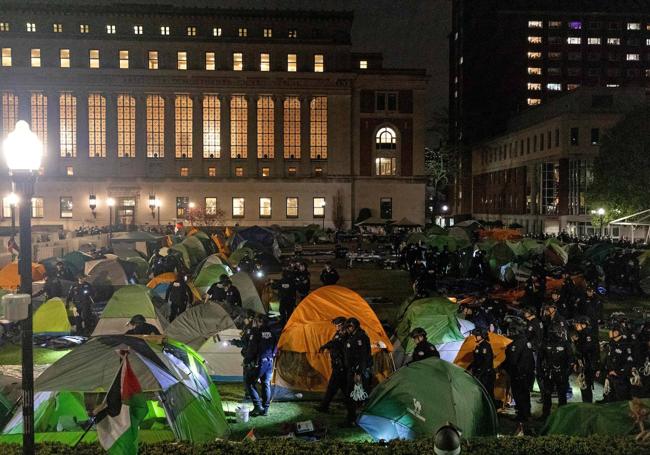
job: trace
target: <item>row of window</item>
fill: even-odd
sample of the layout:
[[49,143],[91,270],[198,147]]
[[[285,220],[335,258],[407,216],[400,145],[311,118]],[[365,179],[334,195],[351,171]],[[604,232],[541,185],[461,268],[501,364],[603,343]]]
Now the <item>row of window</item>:
[[[601,45],[605,43],[612,46],[620,46],[622,43],[622,39],[618,37],[609,37],[605,39],[598,37],[588,37],[584,41],[582,37],[572,36],[566,37],[566,43],[572,45],[579,45],[585,42],[589,45]],[[555,36],[548,37],[548,44],[555,44],[555,45],[564,43],[565,39],[563,37]],[[543,44],[543,36],[528,36],[528,43],[533,44]],[[642,43],[636,38],[631,38],[626,41],[627,45],[634,46],[638,46]],[[645,42],[646,46],[650,46],[650,38],[647,38]]]
[[[583,53],[579,51],[577,52],[569,52],[565,53],[553,51],[546,52],[547,59],[553,61],[561,61],[565,56],[568,61],[581,61],[583,58]],[[625,54],[625,61],[641,61],[641,54],[637,53],[629,53],[609,52],[606,54],[609,61],[620,61]],[[540,51],[527,51],[527,58],[530,60],[542,60],[544,56],[544,53]],[[601,61],[603,53],[599,52],[588,52],[586,55],[588,61]],[[646,54],[646,59],[650,61],[650,53]]]
[[[561,28],[565,25],[570,30],[579,30],[583,29],[583,21],[579,20],[571,20],[566,22],[566,25],[563,21],[557,20],[550,20],[546,22],[547,27],[555,29]],[[631,31],[638,31],[642,29],[642,22],[625,22],[625,29]],[[528,20],[528,28],[544,28],[545,22],[542,20]],[[597,21],[591,21],[586,24],[588,29],[595,30],[603,29],[603,22]],[[609,21],[608,24],[608,29],[613,30],[618,30],[622,28],[622,22]],[[650,31],[650,23],[646,23],[646,30]]]
[[[214,71],[218,69],[216,53],[209,51],[203,53],[203,68],[207,71]],[[150,50],[147,54],[147,69],[156,70],[163,68],[158,51]],[[101,67],[100,50],[91,48],[88,52],[88,68],[97,69]],[[72,68],[72,58],[70,49],[59,49],[59,68]],[[190,67],[188,53],[187,51],[177,51],[175,69],[186,70]],[[44,67],[41,49],[35,48],[30,50],[30,66],[34,68]],[[260,53],[257,66],[260,71],[266,72],[271,71],[271,53]],[[118,68],[128,70],[131,66],[129,50],[118,50]],[[243,71],[245,67],[244,62],[244,54],[240,52],[233,52],[232,57],[232,71]],[[298,72],[298,54],[288,53],[286,59],[286,72]],[[325,72],[324,54],[313,54],[313,72]],[[2,56],[1,63],[3,67],[13,67],[13,61],[12,48],[2,48]]]
[[[218,95],[205,95],[201,99],[201,119],[195,119],[194,98],[188,95],[175,95],[174,100],[174,157],[181,159],[192,159],[194,150],[194,126],[202,127],[203,147],[202,154],[205,159],[216,159],[222,156],[222,102]],[[146,154],[148,158],[164,158],[166,145],[166,99],[159,95],[147,95],[145,101]],[[117,125],[117,156],[121,158],[136,158],[136,98],[128,94],[120,94],[115,101]],[[107,97],[97,92],[87,96],[88,128],[88,157],[107,157]],[[59,142],[60,156],[66,158],[76,158],[78,149],[77,112],[77,95],[65,91],[58,96],[59,114]],[[233,95],[229,100],[230,114],[230,156],[234,159],[244,159],[248,158],[249,101],[245,95]],[[309,150],[311,159],[328,159],[328,105],[326,96],[315,96],[309,102]],[[275,157],[275,100],[271,95],[259,96],[255,104],[257,128],[257,157],[261,159],[271,159]],[[300,159],[302,147],[301,142],[302,123],[301,118],[301,102],[298,97],[290,96],[282,99],[283,119],[283,155],[285,159]],[[47,151],[48,142],[47,117],[48,96],[39,92],[30,94],[31,126],[43,143]],[[4,135],[12,131],[19,117],[19,98],[14,92],[2,92],[2,123]],[[391,130],[393,136],[382,135],[381,140],[392,141],[394,145],[382,144],[387,147],[394,147],[396,133]]]
[[[236,36],[244,38],[249,36],[249,29],[246,27],[239,27],[228,30],[229,34],[224,34],[224,27],[215,26],[201,30],[196,25],[188,25],[183,28],[175,29],[168,25],[161,25],[154,28],[152,34],[158,34],[162,36],[169,36],[174,35],[191,37],[206,36],[220,37],[225,36]],[[126,29],[125,34],[132,30],[132,35],[143,35],[150,32],[142,24],[135,24]],[[272,27],[263,27],[258,37],[271,38],[275,35]],[[31,33],[35,33],[39,28],[36,22],[26,22],[24,25],[24,31]],[[114,24],[106,24],[104,30],[107,35],[114,35],[118,33],[118,27]],[[53,33],[64,33],[64,24],[60,23],[51,23],[51,29]],[[91,32],[91,28],[90,24],[78,24],[78,30],[80,34],[87,34]],[[0,21],[0,32],[9,32],[12,28],[10,22],[6,21]],[[298,32],[296,28],[291,28],[286,31],[286,38],[298,38]],[[316,29],[313,34],[317,36],[321,33]],[[257,36],[251,33],[251,37]],[[120,33],[124,32],[120,28]]]
[[[650,78],[650,69],[646,69],[642,71],[638,68],[628,68],[626,71],[626,76],[630,78],[640,77],[643,73],[646,78]],[[546,67],[546,74],[550,76],[563,76],[563,69],[560,67]],[[577,77],[582,75],[583,69],[578,67],[571,67],[566,69],[566,74],[569,76]],[[527,74],[533,76],[541,76],[545,70],[540,67],[527,67]],[[619,77],[622,73],[620,68],[607,68],[604,70],[609,77]],[[599,67],[595,68],[587,68],[587,75],[591,77],[597,77],[601,75],[603,71],[603,69]]]

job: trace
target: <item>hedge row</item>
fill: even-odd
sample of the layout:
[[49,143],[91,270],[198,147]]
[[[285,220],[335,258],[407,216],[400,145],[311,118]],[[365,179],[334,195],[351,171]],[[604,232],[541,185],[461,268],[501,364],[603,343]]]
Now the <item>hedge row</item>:
[[[184,443],[165,443],[140,446],[140,455],[212,455],[216,454],[233,455],[295,455],[299,454],[320,455],[355,455],[361,453],[368,455],[392,455],[433,454],[433,441],[429,439],[413,441],[401,441],[384,444],[376,443],[347,443],[335,441],[309,442],[283,439],[270,439],[251,442],[217,442],[199,445]],[[632,454],[650,453],[650,444],[639,444],[631,437],[610,437],[597,435],[589,438],[567,437],[563,436],[529,437],[480,438],[465,442],[462,451],[463,455],[591,455]],[[81,455],[104,455],[105,453],[98,444],[82,444],[72,451],[70,446],[51,443],[37,445],[37,455],[61,455],[74,453]],[[5,455],[21,455],[21,447],[17,445],[0,445],[0,454]]]

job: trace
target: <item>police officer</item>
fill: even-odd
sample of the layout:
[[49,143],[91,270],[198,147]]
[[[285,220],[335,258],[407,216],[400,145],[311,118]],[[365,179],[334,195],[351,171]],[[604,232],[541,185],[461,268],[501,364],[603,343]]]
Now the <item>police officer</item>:
[[78,282],[70,288],[66,300],[66,307],[69,307],[69,303],[72,302],[76,309],[78,316],[78,324],[76,324],[78,332],[85,335],[90,335],[93,329],[94,319],[92,308],[94,301],[95,292],[93,287],[86,281],[84,276],[78,276]]
[[296,305],[296,293],[295,282],[289,270],[285,268],[282,273],[282,279],[277,281],[272,284],[272,288],[277,291],[279,301],[280,317],[282,326],[286,325]]
[[[271,395],[271,379],[273,371],[273,363],[277,342],[277,338],[273,332],[269,327],[267,318],[264,316],[257,316],[254,325],[255,329],[252,333],[252,336],[247,345],[244,361],[249,365],[245,379],[245,386],[254,406],[251,417],[266,416],[269,410]],[[259,380],[261,396],[257,389],[257,384]]]
[[543,325],[544,333],[544,339],[546,340],[550,337],[552,332],[557,328],[557,331],[561,334],[563,339],[567,340],[567,335],[568,325],[565,319],[559,314],[557,304],[553,299],[551,302],[547,303],[544,309]]
[[344,425],[349,427],[356,425],[356,404],[351,395],[357,384],[361,384],[365,392],[369,393],[371,374],[372,362],[370,341],[368,336],[364,330],[360,327],[359,321],[355,318],[349,318],[346,322],[346,326],[347,338],[344,345],[344,362],[346,374],[346,402],[347,412],[346,421]]
[[417,327],[411,331],[410,336],[414,342],[415,346],[412,357],[411,363],[431,357],[440,358],[440,355],[435,346],[427,341],[427,333],[423,328]]
[[618,324],[611,324],[609,332],[609,350],[605,362],[605,369],[609,391],[604,398],[604,401],[621,401],[630,399],[630,379],[634,362],[631,348],[624,337],[622,327]]
[[336,269],[328,261],[325,266],[321,272],[320,276],[320,280],[323,286],[334,285],[339,281],[339,275]]
[[489,334],[486,328],[477,327],[470,332],[475,338],[476,346],[473,352],[473,359],[468,369],[475,378],[483,385],[487,392],[489,397],[494,401],[494,387],[496,376],[493,364],[493,351],[489,341]]
[[536,309],[532,307],[525,307],[523,310],[523,314],[525,322],[525,332],[527,340],[531,343],[533,351],[537,352],[541,345],[544,335],[544,327],[542,322],[536,315]]
[[254,263],[252,259],[246,253],[240,260],[238,264],[238,267],[239,271],[249,274],[251,274],[254,268]]
[[171,306],[170,318],[170,322],[174,320],[179,315],[184,312],[187,307],[193,300],[192,292],[186,282],[184,277],[175,279],[168,288],[164,300],[170,302]]
[[465,319],[473,323],[477,327],[486,329],[486,331],[489,330],[490,324],[490,318],[485,309],[479,304],[461,304],[460,309]]
[[309,294],[311,285],[310,280],[310,274],[305,264],[299,261],[296,266],[296,270],[294,275],[296,283],[295,284],[298,295],[300,300],[304,298]]
[[527,336],[526,330],[527,324],[523,321],[512,320],[508,325],[507,332],[508,336],[513,340],[506,348],[506,358],[504,367],[510,377],[511,389],[515,404],[517,415],[517,420],[523,422],[528,420],[531,416],[531,399],[530,394],[535,378],[535,358],[533,349],[533,345]]
[[332,339],[319,348],[319,353],[329,350],[332,371],[325,394],[320,404],[316,409],[320,412],[327,413],[329,410],[329,406],[338,391],[341,390],[345,395],[346,391],[346,376],[344,360],[344,346],[347,336],[345,324],[347,318],[341,317],[337,317],[331,321],[334,326],[336,331]]
[[74,279],[73,278],[70,273],[66,268],[64,263],[60,261],[59,260],[56,264],[55,269],[55,276],[60,280],[66,280],[70,281]]
[[567,402],[567,391],[569,387],[569,376],[573,366],[574,362],[573,352],[571,347],[565,338],[565,331],[558,325],[554,325],[548,332],[548,334],[541,347],[540,356],[543,383],[542,392],[543,409],[542,418],[546,418],[550,413],[552,392],[557,392],[559,406],[564,406]]
[[63,293],[62,285],[60,280],[55,276],[51,278],[49,275],[45,275],[44,280],[44,284],[43,288],[31,297],[35,298],[45,294],[46,301],[55,297],[62,297]]
[[586,290],[586,294],[580,301],[578,307],[578,314],[589,317],[590,323],[589,328],[597,338],[598,333],[598,323],[603,320],[603,307],[602,303],[595,292],[593,287],[589,286]]
[[224,284],[228,277],[226,274],[222,274],[217,282],[213,283],[208,290],[206,295],[207,299],[217,302],[226,302],[226,290]]
[[225,302],[231,305],[240,307],[242,306],[242,302],[240,293],[237,287],[233,285],[232,281],[227,277],[223,280],[223,284],[225,289]]
[[143,315],[139,314],[133,316],[129,322],[130,329],[126,332],[126,335],[160,335],[158,328],[151,324],[147,323]]
[[595,335],[591,327],[591,319],[586,316],[579,316],[574,323],[575,333],[572,338],[575,348],[577,362],[574,369],[579,376],[579,382],[581,390],[582,401],[586,403],[593,403],[593,385],[596,372],[600,370],[600,350],[597,331]]

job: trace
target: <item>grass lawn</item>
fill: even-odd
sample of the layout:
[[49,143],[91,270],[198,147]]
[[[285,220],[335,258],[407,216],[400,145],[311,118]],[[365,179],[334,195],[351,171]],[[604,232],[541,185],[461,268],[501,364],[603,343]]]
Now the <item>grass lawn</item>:
[[[70,351],[68,350],[55,350],[47,349],[36,346],[34,346],[34,351],[33,353],[35,365],[50,365]],[[5,344],[0,347],[0,365],[17,365],[21,364],[21,346],[13,344]]]

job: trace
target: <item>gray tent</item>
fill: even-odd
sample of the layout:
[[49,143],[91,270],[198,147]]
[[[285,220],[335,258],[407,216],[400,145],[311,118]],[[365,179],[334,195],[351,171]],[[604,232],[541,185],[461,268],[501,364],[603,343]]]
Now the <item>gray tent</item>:
[[260,314],[267,314],[258,292],[252,280],[248,274],[244,272],[240,272],[231,276],[230,278],[234,286],[237,287],[241,295],[242,302],[242,306],[244,309],[253,311]]

